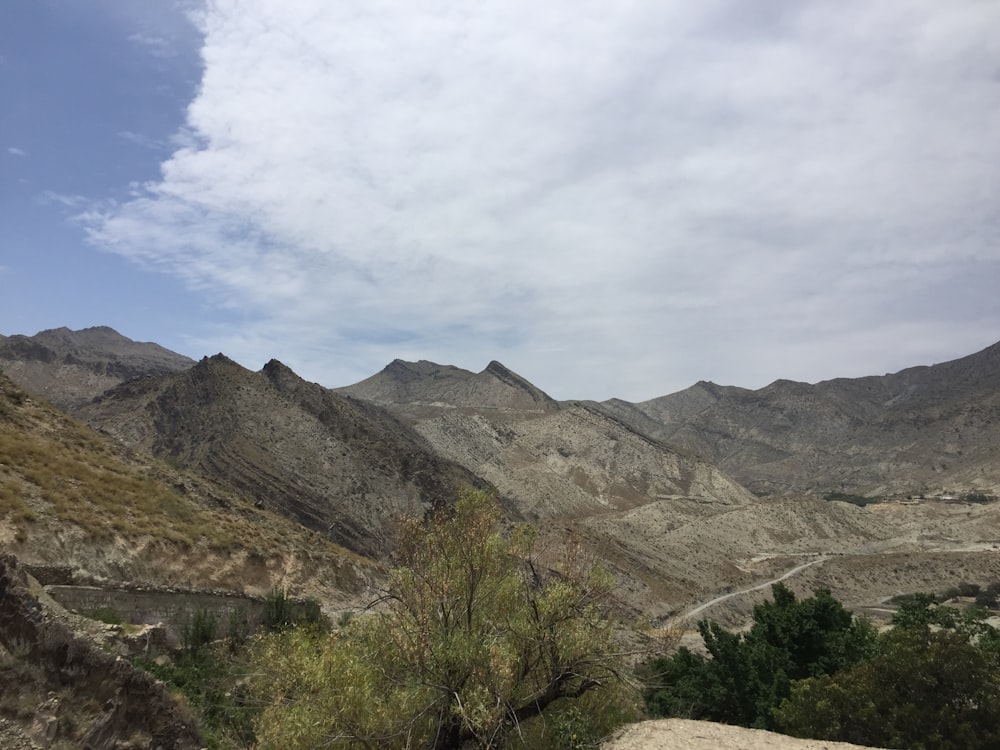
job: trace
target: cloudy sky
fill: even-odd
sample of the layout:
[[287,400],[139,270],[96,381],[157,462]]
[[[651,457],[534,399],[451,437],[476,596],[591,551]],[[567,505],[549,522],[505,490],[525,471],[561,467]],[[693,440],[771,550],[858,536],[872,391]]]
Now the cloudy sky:
[[889,372],[964,356],[1000,340],[1000,5],[996,0],[813,0],[448,1],[427,0],[6,0],[0,36],[0,333],[31,333],[48,327],[109,325],[136,340],[152,340],[196,358],[221,351],[255,370],[275,356],[309,379],[334,387],[365,378],[393,359],[429,359],[478,371],[495,358],[558,398],[651,398],[705,380],[756,388],[780,377],[806,381]]

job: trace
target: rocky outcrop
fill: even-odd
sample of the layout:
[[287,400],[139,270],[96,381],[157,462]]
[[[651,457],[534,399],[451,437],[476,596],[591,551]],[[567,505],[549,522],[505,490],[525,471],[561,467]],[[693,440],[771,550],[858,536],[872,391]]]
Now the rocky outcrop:
[[799,739],[767,731],[707,722],[678,719],[666,719],[633,724],[621,730],[607,742],[601,746],[603,750],[864,750],[863,746],[833,741]]
[[[24,661],[37,666],[49,688],[78,696],[89,706],[98,706],[96,714],[84,709],[90,720],[86,726],[77,727],[79,745],[89,750],[110,750],[121,747],[171,750],[196,750],[202,746],[202,739],[191,716],[175,702],[166,688],[149,675],[134,668],[126,661],[101,651],[88,641],[78,637],[65,625],[48,617],[42,605],[29,593],[26,576],[12,555],[0,556],[0,642],[7,651]],[[57,721],[45,732],[53,734],[48,740],[56,740],[60,728]],[[70,707],[62,705],[62,711],[71,711]]]

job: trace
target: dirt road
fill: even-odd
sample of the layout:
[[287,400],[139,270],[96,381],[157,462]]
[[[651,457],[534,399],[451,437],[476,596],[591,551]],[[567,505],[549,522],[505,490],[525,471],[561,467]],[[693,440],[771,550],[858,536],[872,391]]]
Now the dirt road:
[[826,554],[796,566],[777,577],[760,584],[740,590],[721,595],[697,606],[673,618],[670,623],[671,627],[676,625],[685,620],[691,619],[715,605],[730,598],[769,587],[775,583],[782,581],[810,567],[821,563],[830,558]]

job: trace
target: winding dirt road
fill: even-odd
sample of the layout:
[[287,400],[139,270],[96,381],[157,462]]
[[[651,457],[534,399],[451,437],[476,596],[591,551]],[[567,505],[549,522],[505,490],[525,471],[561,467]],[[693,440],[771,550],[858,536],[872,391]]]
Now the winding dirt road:
[[830,555],[821,555],[812,560],[801,564],[770,580],[747,588],[722,595],[698,605],[682,614],[675,616],[670,622],[670,626],[674,626],[682,621],[690,619],[713,606],[730,598],[766,588],[776,583],[784,580],[810,567],[824,562],[829,559]]

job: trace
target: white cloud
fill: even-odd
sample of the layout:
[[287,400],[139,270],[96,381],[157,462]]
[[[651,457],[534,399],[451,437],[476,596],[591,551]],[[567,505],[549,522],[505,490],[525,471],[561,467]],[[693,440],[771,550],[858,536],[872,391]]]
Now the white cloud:
[[164,58],[174,57],[176,53],[170,41],[162,36],[139,33],[135,33],[128,37],[129,41],[142,47],[153,57]]
[[36,197],[35,202],[39,205],[45,206],[50,205],[57,204],[67,208],[78,209],[91,205],[92,201],[84,196],[75,194],[66,194],[51,190],[44,190]]
[[[160,180],[130,202],[88,217],[95,242],[183,278],[254,321],[253,328],[211,333],[253,362],[275,355],[330,386],[363,377],[395,356],[431,358],[477,368],[496,357],[560,397],[652,397],[705,377],[753,387],[780,376],[816,379],[893,367],[892,350],[925,355],[991,343],[1000,322],[997,304],[957,314],[920,296],[950,278],[1000,275],[997,236],[1000,151],[1000,52],[990,31],[1000,26],[1000,5],[976,2],[780,3],[706,2],[483,2],[241,2],[218,0],[197,18],[205,35],[203,82]],[[899,332],[925,331],[923,344],[899,346]]]
[[14,156],[25,157],[29,155],[27,151],[18,147],[11,146],[7,148],[7,153]]
[[156,151],[170,151],[170,144],[143,134],[125,130],[117,132],[117,136],[124,140],[141,147]]

